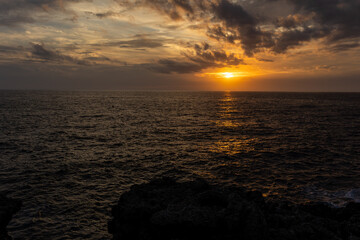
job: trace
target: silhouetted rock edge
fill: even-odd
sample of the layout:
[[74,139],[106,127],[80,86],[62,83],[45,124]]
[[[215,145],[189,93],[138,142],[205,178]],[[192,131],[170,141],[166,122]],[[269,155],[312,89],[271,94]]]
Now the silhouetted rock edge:
[[12,218],[12,217],[16,212],[20,210],[22,204],[21,201],[8,198],[4,195],[0,195],[0,240],[8,240],[12,239],[8,234],[6,228],[6,227]]
[[345,208],[333,208],[323,203],[300,205],[296,205],[286,202],[266,201],[260,192],[250,192],[238,188],[213,186],[202,180],[180,183],[168,178],[154,180],[147,184],[135,185],[121,196],[117,205],[113,207],[112,212],[113,219],[108,224],[109,230],[115,240],[120,239],[162,240],[169,239],[238,239],[261,240],[319,240],[323,239],[330,240],[360,240],[360,204],[350,202]]

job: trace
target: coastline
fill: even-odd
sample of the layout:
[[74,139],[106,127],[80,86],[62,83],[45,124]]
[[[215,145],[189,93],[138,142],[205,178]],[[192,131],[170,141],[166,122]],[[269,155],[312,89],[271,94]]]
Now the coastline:
[[356,240],[360,239],[360,203],[350,203],[342,208],[335,208],[325,203],[313,203],[297,205],[289,202],[268,200],[263,197],[260,192],[251,192],[238,188],[214,186],[202,180],[181,183],[168,178],[154,180],[146,184],[134,185],[130,190],[121,196],[117,205],[113,207],[112,212],[113,219],[109,223],[109,232],[113,235],[115,240],[120,239],[198,239],[213,239],[282,240],[306,240],[333,239]]
[[[108,223],[108,231],[113,235],[113,239],[165,240],[172,239],[186,240],[199,239],[235,239],[258,240],[360,240],[360,203],[350,202],[345,207],[337,208],[325,203],[296,204],[284,201],[271,200],[264,198],[260,192],[252,191],[236,187],[224,187],[210,184],[202,179],[190,182],[178,182],[171,178],[153,179],[148,183],[133,185],[129,191],[122,194],[118,202],[112,209],[112,219]],[[21,209],[22,201],[9,198],[4,195],[0,195],[0,240],[12,240],[7,232],[6,227],[15,213]]]

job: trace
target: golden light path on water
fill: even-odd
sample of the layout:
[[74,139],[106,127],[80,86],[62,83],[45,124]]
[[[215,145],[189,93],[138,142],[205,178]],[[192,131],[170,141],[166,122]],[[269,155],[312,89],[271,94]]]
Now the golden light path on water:
[[[216,140],[208,142],[207,151],[215,155],[206,161],[211,161],[210,166],[206,164],[195,169],[182,165],[181,167],[199,177],[210,180],[211,179],[216,182],[220,179],[224,183],[235,186],[235,185],[243,187],[249,190],[256,190],[261,192],[264,197],[270,197],[283,196],[284,192],[288,191],[288,187],[285,181],[291,181],[291,179],[281,182],[271,181],[264,184],[259,187],[258,182],[255,178],[259,172],[266,178],[272,174],[272,170],[259,168],[258,166],[263,159],[256,158],[249,158],[249,156],[259,156],[258,151],[262,152],[261,145],[261,139],[256,137],[250,136],[246,134],[247,130],[257,126],[258,122],[250,117],[246,111],[242,112],[242,105],[245,109],[248,98],[242,97],[241,93],[226,91],[218,98],[217,107],[217,111],[214,119],[210,121],[215,125],[218,132]],[[254,176],[250,175],[254,171]],[[254,180],[248,181],[249,178]]]
[[[236,109],[236,104],[237,98],[233,97],[231,92],[225,92],[223,98],[219,101],[220,109],[218,116],[219,119],[214,122],[218,127],[223,128],[230,130],[236,131],[236,127],[237,128],[242,126],[241,122],[234,120],[238,117],[234,115],[239,113],[238,109]],[[220,153],[228,155],[235,155],[254,150],[252,144],[255,139],[249,139],[244,136],[235,135],[237,136],[227,137],[216,142],[210,149],[211,153],[212,152]]]
[[[238,109],[239,104],[239,100],[235,95],[236,93],[230,91],[222,92],[222,97],[218,99],[218,111],[215,119],[211,121],[217,126],[219,132],[224,131],[234,131],[236,134],[220,134],[217,140],[213,142],[209,142],[209,146],[207,147],[207,151],[214,153],[220,156],[224,159],[216,163],[218,168],[224,167],[233,169],[242,168],[252,165],[249,161],[241,158],[241,154],[247,153],[255,150],[254,145],[258,139],[254,138],[250,138],[247,136],[241,135],[238,129],[246,126],[249,124],[242,123],[239,119],[241,109]],[[187,170],[205,179],[217,179],[220,177],[217,173],[205,168],[195,170],[193,169],[187,168]],[[223,179],[221,181],[226,181],[230,184],[238,184],[232,181],[232,177],[227,180]],[[225,156],[231,157],[227,159]]]
[[[249,122],[245,123],[241,122],[241,100],[236,97],[236,93],[227,90],[219,101],[219,105],[218,120],[213,122],[221,129],[228,131],[233,131],[236,133],[231,136],[224,136],[219,140],[215,142],[210,146],[209,150],[214,153],[231,157],[219,165],[236,169],[252,168],[256,165],[256,160],[250,160],[246,158],[242,158],[241,155],[254,151],[256,151],[255,146],[259,141],[259,139],[241,134],[240,128],[244,127],[249,128]],[[277,183],[273,183],[267,186],[262,186],[262,193],[264,197],[280,195],[281,193],[287,187]],[[197,174],[210,178],[217,178],[218,176],[205,171],[198,171]],[[242,182],[240,185],[249,189],[258,190],[253,183],[243,184]],[[239,183],[228,180],[229,183],[237,185]],[[239,171],[240,176],[242,175]]]

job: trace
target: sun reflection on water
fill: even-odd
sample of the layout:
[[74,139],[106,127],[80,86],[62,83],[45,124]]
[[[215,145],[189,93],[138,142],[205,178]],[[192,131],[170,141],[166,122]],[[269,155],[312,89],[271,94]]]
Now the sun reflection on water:
[[216,125],[220,127],[231,128],[240,127],[242,124],[229,120],[217,120],[219,121],[215,121]]
[[[228,131],[237,131],[239,127],[243,126],[245,125],[238,120],[239,115],[239,111],[237,108],[237,98],[235,98],[231,92],[225,92],[223,97],[219,101],[219,106],[218,119],[214,121],[217,126],[221,128],[224,128]],[[254,150],[253,143],[255,139],[250,139],[245,136],[243,136],[236,134],[236,136],[224,138],[217,141],[210,147],[210,152],[220,153],[228,155],[234,155],[248,152]]]
[[251,143],[254,141],[250,139],[239,140],[241,139],[227,139],[227,140],[215,142],[215,143],[210,150],[210,151],[218,153],[223,153],[227,155],[234,155],[248,152],[254,150],[254,148]]
[[220,101],[219,106],[220,104],[220,109],[219,116],[221,120],[223,120],[225,119],[233,122],[233,114],[238,112],[234,105],[236,100],[233,96],[232,98],[231,92],[226,92],[224,96]]

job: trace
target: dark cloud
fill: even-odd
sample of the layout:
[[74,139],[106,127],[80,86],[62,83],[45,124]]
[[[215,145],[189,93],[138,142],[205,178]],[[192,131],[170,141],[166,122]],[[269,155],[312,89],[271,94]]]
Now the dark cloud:
[[[227,0],[222,0],[217,3],[212,5],[214,14],[223,24],[223,29],[218,25],[218,37],[223,37],[224,35],[226,40],[233,43],[235,40],[239,40],[246,55],[251,56],[260,48],[271,46],[273,43],[272,37],[270,33],[265,31],[262,31],[258,25],[259,23],[258,19],[250,15],[241,5],[235,4]],[[224,34],[224,32],[229,32],[230,29],[230,34]],[[217,32],[212,32],[215,33],[215,37]]]
[[164,46],[164,40],[160,39],[132,39],[134,40],[120,41],[113,43],[114,46],[117,46],[125,48],[156,48]]
[[152,8],[176,21],[182,19],[191,20],[195,20],[205,16],[209,14],[208,8],[209,10],[212,3],[218,0],[114,0],[122,6],[131,9],[138,7],[143,7],[143,6]]
[[228,1],[229,0],[222,0],[217,3],[212,4],[212,8],[214,12],[215,16],[216,16],[221,20],[225,22],[227,26],[232,27],[238,27],[246,25],[255,25],[256,23],[256,19],[244,10],[242,6]]
[[327,48],[327,49],[331,49],[329,50],[335,52],[344,51],[358,47],[360,47],[360,45],[359,41],[355,42],[345,42],[333,45]]
[[160,38],[147,38],[139,36],[138,38],[136,35],[134,39],[119,41],[115,41],[111,42],[94,44],[94,46],[110,46],[124,48],[133,48],[137,49],[142,48],[156,48],[163,47],[164,45],[168,40]]
[[272,48],[275,53],[284,53],[287,49],[295,47],[300,45],[311,40],[312,39],[314,39],[322,37],[326,35],[326,33],[316,29],[310,28],[305,28],[301,29],[294,29],[283,32],[275,41],[275,43],[273,47]]
[[77,64],[80,65],[93,65],[90,61],[72,57],[67,55],[65,55],[58,51],[53,51],[45,48],[43,45],[39,44],[32,44],[32,48],[31,55],[32,53],[32,58],[37,59],[43,61],[50,62],[71,63]]
[[193,8],[188,0],[173,0],[174,5],[186,11],[186,12],[193,13]]
[[142,0],[135,2],[139,5],[148,6],[153,8],[175,20],[183,19],[194,22],[195,21],[203,21],[208,27],[207,33],[209,37],[219,40],[224,40],[233,43],[239,42],[247,55],[251,56],[261,48],[267,48],[273,46],[273,40],[270,32],[264,31],[260,28],[258,19],[250,14],[239,4],[225,0],[211,0],[207,1],[203,0]]
[[160,59],[157,63],[153,64],[145,64],[145,67],[155,72],[163,73],[167,74],[174,73],[178,73],[182,74],[198,72],[205,68],[200,64],[188,61],[184,61],[175,59]]
[[24,16],[21,14],[12,14],[8,15],[4,14],[1,14],[0,17],[0,26],[6,26],[11,27],[15,26],[20,23],[33,23],[34,21],[34,19],[29,16]]
[[[262,49],[270,49],[277,53],[285,53],[289,48],[293,48],[315,39],[324,39],[329,45],[343,39],[356,38],[360,37],[360,24],[359,19],[360,5],[360,1],[356,0],[321,0],[317,1],[309,0],[289,0],[287,1],[295,6],[294,13],[284,17],[276,17],[273,25],[267,30],[263,30],[262,26],[269,24],[260,16],[256,16],[251,15],[241,6],[237,3],[231,2],[228,0],[221,0],[213,4],[213,8],[214,16],[221,20],[221,24],[211,28],[207,31],[209,36],[219,40],[224,40],[234,44],[238,39],[246,55],[250,56],[254,53]],[[272,0],[268,2],[283,4],[283,1]],[[357,46],[355,44],[346,46]]]
[[87,60],[96,61],[107,61],[109,62],[113,61],[109,58],[105,56],[100,56],[96,57],[88,57],[84,58]]
[[[289,47],[299,45],[295,42],[297,37],[298,43],[305,42],[315,39],[323,39],[325,44],[329,44],[329,49],[334,48],[330,45],[338,45],[337,51],[345,50],[349,48],[359,46],[356,44],[340,44],[343,40],[356,39],[360,38],[360,19],[359,15],[360,9],[360,0],[319,0],[315,1],[311,0],[288,0],[288,2],[294,4],[296,14],[283,18],[279,18],[277,22],[278,26],[289,28],[293,30],[285,31],[279,38],[278,44],[274,50],[285,50]],[[298,31],[301,27],[306,29],[302,31]],[[288,42],[296,43],[287,45]],[[278,45],[284,41],[284,45]],[[294,40],[287,41],[290,38]],[[297,31],[294,30],[296,27]]]
[[89,57],[85,57],[84,60],[87,61],[103,63],[116,63],[117,66],[121,65],[122,66],[126,66],[128,65],[127,62],[113,59],[109,58],[105,56],[91,56]]
[[241,64],[244,64],[243,60],[237,57],[233,53],[229,54],[222,50],[217,50],[211,49],[210,45],[206,43],[201,44],[203,45],[195,44],[194,47],[195,53],[193,54],[185,54],[186,57],[193,62],[201,64],[201,65],[210,67],[216,65],[222,65],[233,66]]
[[24,48],[20,46],[18,47],[8,46],[0,45],[0,53],[4,53],[15,52],[23,51],[24,49]]
[[[352,39],[360,37],[360,0],[259,0],[249,1],[211,0],[207,1],[201,0],[139,0],[134,2],[136,2],[137,6],[148,6],[168,16],[175,21],[181,19],[196,22],[202,22],[206,23],[207,35],[212,38],[234,44],[240,44],[246,55],[251,56],[255,53],[268,48],[276,53],[285,53],[289,48],[293,48],[315,39],[322,39],[327,44],[332,44],[345,39]],[[273,20],[270,19],[272,9],[259,8],[263,5],[269,4],[276,5],[280,8],[285,3],[287,3],[286,7],[289,14],[282,16],[272,16]],[[256,12],[256,9],[262,9],[262,12]],[[265,10],[270,13],[264,13]],[[200,28],[204,26],[200,24]]]
[[274,60],[270,59],[261,58],[257,58],[258,61],[265,62],[274,62]]
[[233,54],[227,54],[225,51],[221,50],[212,49],[210,45],[206,43],[201,44],[195,44],[192,49],[185,53],[183,53],[186,58],[184,59],[160,59],[156,64],[149,64],[145,66],[153,71],[163,73],[178,73],[183,74],[190,73],[199,72],[205,69],[213,67],[236,66],[241,64],[245,64],[244,61]]
[[106,18],[119,15],[120,14],[112,11],[111,11],[96,13],[87,11],[87,12],[84,13],[89,14],[97,17],[101,19],[104,18]]
[[276,26],[278,27],[282,27],[290,29],[291,28],[296,28],[300,26],[305,26],[306,28],[306,25],[311,18],[311,16],[309,16],[298,14],[292,14],[285,17],[278,17],[275,22]]
[[94,12],[87,11],[84,13],[95,16],[101,19],[106,18],[112,17],[115,16],[119,16],[123,13],[121,12],[108,11],[104,12],[96,12],[98,13]]
[[302,11],[315,13],[314,20],[318,23],[320,28],[325,29],[323,28],[329,29],[329,33],[326,39],[330,42],[338,41],[338,40],[350,38],[360,37],[360,18],[359,14],[360,10],[360,0],[319,0],[315,1],[309,0],[288,0],[296,5],[299,11]]
[[239,41],[244,49],[246,54],[250,56],[260,48],[267,47],[272,44],[271,34],[260,29],[258,20],[247,12],[241,5],[231,2],[228,0],[174,0],[141,0],[136,1],[136,5],[148,6],[168,16],[173,20],[177,20],[184,19],[190,21],[203,21],[208,23],[208,35],[213,38],[220,40],[224,40],[233,43],[237,40]]
[[236,40],[240,40],[240,36],[236,32],[229,29],[226,29],[224,28],[220,25],[216,25],[209,27],[207,30],[207,36],[214,39],[219,40],[217,41],[224,40],[234,44]]

